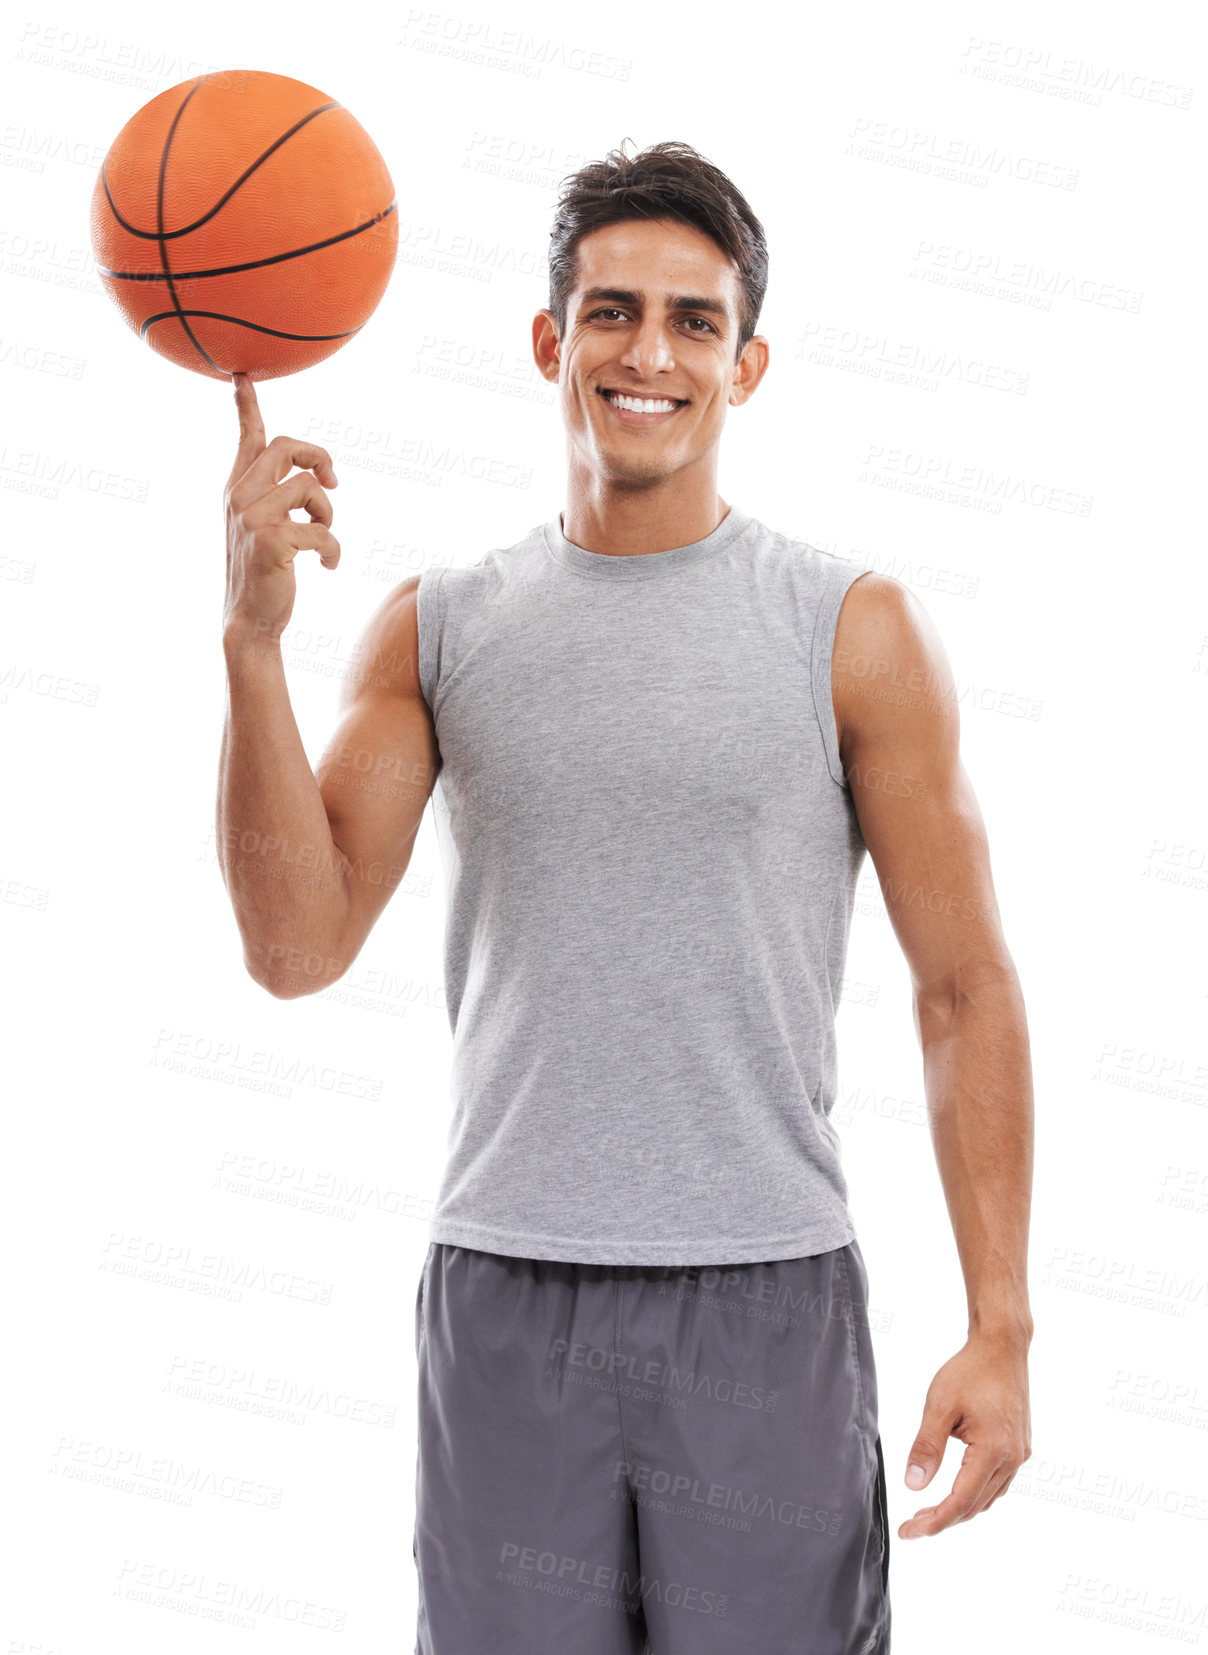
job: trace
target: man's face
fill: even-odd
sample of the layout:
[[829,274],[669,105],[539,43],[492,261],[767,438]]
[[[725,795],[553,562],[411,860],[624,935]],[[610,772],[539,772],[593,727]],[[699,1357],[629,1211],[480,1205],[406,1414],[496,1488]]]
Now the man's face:
[[[542,373],[559,384],[567,436],[580,461],[593,473],[621,485],[645,486],[698,462],[719,444],[728,406],[742,404],[753,391],[767,365],[767,341],[753,339],[735,363],[741,278],[721,248],[701,231],[677,221],[645,219],[606,225],[578,243],[578,281],[568,303],[564,338],[558,341],[548,309],[534,318],[533,348]],[[676,403],[673,412],[633,413],[604,397],[606,391]]]

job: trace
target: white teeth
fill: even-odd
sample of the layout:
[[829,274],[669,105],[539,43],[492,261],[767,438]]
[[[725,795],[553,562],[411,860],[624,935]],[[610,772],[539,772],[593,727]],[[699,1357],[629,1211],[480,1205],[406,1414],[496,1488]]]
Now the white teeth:
[[641,400],[624,394],[604,392],[606,399],[617,406],[644,413],[671,411],[679,404],[672,401]]

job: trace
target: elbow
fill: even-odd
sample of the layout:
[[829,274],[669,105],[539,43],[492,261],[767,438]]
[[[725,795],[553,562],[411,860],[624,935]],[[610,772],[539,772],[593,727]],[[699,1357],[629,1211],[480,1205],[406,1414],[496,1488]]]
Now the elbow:
[[278,971],[255,974],[255,979],[262,988],[276,999],[284,1001],[293,1000],[317,994],[330,985],[334,977],[301,972]]
[[293,1000],[317,991],[311,985],[299,985],[296,980],[283,978],[258,978],[257,980],[262,988],[273,997],[279,1000]]
[[291,1000],[303,997],[320,991],[328,983],[300,972],[287,969],[283,961],[279,959],[269,961],[251,956],[245,952],[244,963],[248,976],[267,993],[279,1000]]
[[248,968],[255,981],[277,1000],[292,1000],[317,994],[329,987],[347,971],[352,960],[337,957],[331,950],[287,948],[273,948],[266,959],[250,962]]
[[921,1033],[925,1027],[944,1033],[967,1011],[978,1011],[1004,1000],[1020,1001],[1020,986],[1013,962],[1006,958],[980,962],[977,966],[950,972],[926,982],[916,980],[913,997],[916,1028]]

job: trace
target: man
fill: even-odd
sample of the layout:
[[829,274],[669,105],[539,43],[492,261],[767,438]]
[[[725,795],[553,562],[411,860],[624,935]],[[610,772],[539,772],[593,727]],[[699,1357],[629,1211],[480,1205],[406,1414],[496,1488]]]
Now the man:
[[[1030,1058],[1022,997],[999,923],[981,817],[961,763],[951,671],[930,618],[900,583],[777,534],[716,491],[726,410],[749,402],[769,365],[769,343],[755,332],[768,272],[762,227],[731,182],[687,145],[670,143],[589,166],[568,180],[551,240],[551,303],[532,323],[534,361],[559,392],[569,451],[566,507],[511,547],[400,584],[370,622],[333,742],[312,775],[290,710],[278,644],[294,602],[293,557],[309,547],[334,569],[330,455],[311,443],[265,437],[250,382],[235,376],[242,440],[227,490],[228,588],[224,639],[230,686],[219,796],[219,845],[252,976],[282,999],[320,990],[348,969],[405,869],[430,796],[447,874],[446,991],[454,1042],[451,1146],[415,1307],[420,1409],[416,1536],[422,1655],[534,1655],[535,1651],[880,1655],[889,1650],[888,1526],[866,1282],[829,1114],[836,1088],[834,1028],[856,877],[867,850],[910,967],[933,1139],[968,1292],[969,1339],[933,1378],[907,1462],[907,1486],[928,1486],[953,1435],[967,1446],[950,1493],[898,1527],[899,1538],[932,1535],[991,1507],[1029,1454],[1026,1252],[1032,1145]],[[287,840],[291,877],[270,877]]]

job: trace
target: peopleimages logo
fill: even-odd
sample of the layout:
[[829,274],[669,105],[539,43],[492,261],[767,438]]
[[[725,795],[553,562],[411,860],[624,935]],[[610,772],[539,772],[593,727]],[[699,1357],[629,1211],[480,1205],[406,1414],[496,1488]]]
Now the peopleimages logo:
[[780,1524],[836,1535],[843,1521],[841,1512],[811,1507],[795,1500],[783,1499],[718,1483],[702,1483],[698,1477],[654,1467],[645,1462],[617,1461],[614,1470],[614,1480],[625,1480],[632,1489],[667,1497],[668,1502],[683,1501],[682,1515],[709,1516],[717,1512],[736,1514],[746,1520],[744,1527],[749,1528],[750,1521],[768,1518]]
[[492,22],[422,6],[413,6],[407,10],[397,44],[418,50],[475,62],[537,79],[546,66],[612,80],[628,81],[634,61],[565,40],[530,34],[519,28],[497,29]]
[[628,1607],[652,1598],[667,1605],[719,1617],[725,1616],[728,1606],[728,1596],[674,1580],[665,1581],[643,1572],[634,1577],[627,1570],[608,1564],[593,1564],[587,1560],[509,1542],[502,1543],[497,1578],[507,1584],[531,1586],[535,1574],[567,1596],[581,1597],[584,1602],[600,1601],[594,1596],[601,1591],[610,1594],[609,1607],[619,1599]]
[[618,1378],[673,1394],[681,1394],[748,1407],[758,1411],[774,1412],[779,1393],[750,1385],[727,1376],[717,1378],[691,1370],[684,1372],[674,1364],[651,1359],[639,1364],[633,1356],[580,1342],[572,1343],[559,1339],[551,1342],[549,1362],[601,1372],[606,1371],[612,1379]]

